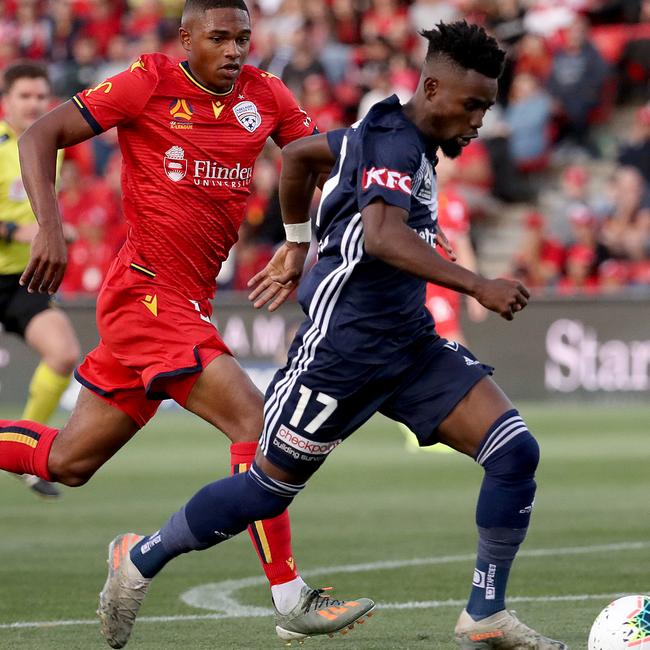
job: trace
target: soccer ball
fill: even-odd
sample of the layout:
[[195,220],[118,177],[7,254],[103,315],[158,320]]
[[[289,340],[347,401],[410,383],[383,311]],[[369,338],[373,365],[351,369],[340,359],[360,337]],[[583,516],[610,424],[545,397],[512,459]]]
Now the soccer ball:
[[634,595],[620,598],[609,604],[597,617],[591,629],[588,644],[588,650],[650,650],[650,595]]

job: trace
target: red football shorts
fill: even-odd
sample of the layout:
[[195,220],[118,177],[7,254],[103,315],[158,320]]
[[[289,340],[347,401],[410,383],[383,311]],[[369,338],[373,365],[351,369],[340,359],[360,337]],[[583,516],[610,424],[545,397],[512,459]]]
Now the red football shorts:
[[131,417],[139,426],[143,426],[155,413],[162,399],[171,398],[184,407],[189,394],[200,373],[213,359],[224,353],[231,354],[211,320],[212,306],[209,300],[193,301],[173,288],[156,283],[154,274],[139,265],[126,266],[118,259],[113,263],[98,297],[96,313],[100,342],[86,357],[75,373],[77,381]]
[[443,338],[449,338],[453,339],[461,330],[460,321],[460,311],[461,305],[459,293],[441,286],[433,284],[428,284],[426,292],[426,306],[433,316],[435,323],[436,332]]

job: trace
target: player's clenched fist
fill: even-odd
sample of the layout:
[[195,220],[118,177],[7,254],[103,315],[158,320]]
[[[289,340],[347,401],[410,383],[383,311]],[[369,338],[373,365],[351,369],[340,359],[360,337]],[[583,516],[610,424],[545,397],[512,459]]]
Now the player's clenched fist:
[[518,281],[503,279],[482,279],[476,292],[475,298],[485,307],[497,313],[507,320],[512,320],[515,314],[520,311],[527,305],[530,294],[524,285]]

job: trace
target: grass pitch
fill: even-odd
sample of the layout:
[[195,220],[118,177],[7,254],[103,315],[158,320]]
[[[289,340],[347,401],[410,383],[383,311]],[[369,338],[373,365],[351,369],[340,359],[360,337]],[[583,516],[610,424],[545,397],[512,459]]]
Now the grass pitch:
[[[453,626],[470,588],[475,545],[474,506],[482,472],[470,460],[454,453],[408,453],[395,424],[377,417],[337,450],[292,507],[295,555],[311,585],[336,585],[335,596],[348,597],[366,595],[378,601],[377,616],[345,637],[309,639],[304,646],[316,650],[453,649]],[[105,579],[106,545],[117,532],[152,532],[202,484],[225,475],[229,457],[225,438],[197,419],[177,413],[163,412],[84,488],[66,490],[61,502],[40,502],[10,475],[0,475],[0,649],[105,649],[94,615],[99,590]],[[511,575],[510,604],[526,622],[553,637],[566,641],[573,650],[584,650],[591,622],[613,594],[649,592],[649,515],[650,407],[521,407],[521,411],[542,447],[538,494],[530,533]],[[269,608],[270,600],[246,534],[211,550],[184,556],[171,563],[154,582],[127,648],[252,649],[281,648],[271,617],[249,607]],[[213,611],[215,594],[224,594],[228,586],[205,584],[254,578],[248,583],[230,583],[232,602],[221,612]]]

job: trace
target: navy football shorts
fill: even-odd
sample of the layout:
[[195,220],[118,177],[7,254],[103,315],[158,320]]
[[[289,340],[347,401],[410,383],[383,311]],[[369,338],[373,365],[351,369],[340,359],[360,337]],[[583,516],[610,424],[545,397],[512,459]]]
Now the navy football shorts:
[[260,443],[265,456],[274,464],[299,476],[308,476],[316,470],[332,450],[377,412],[406,425],[415,433],[421,446],[436,444],[436,429],[476,383],[493,372],[493,368],[478,361],[470,351],[457,343],[432,335],[423,337],[407,348],[399,359],[387,364],[371,364],[355,362],[353,358],[344,358],[330,347],[325,339],[309,330],[311,324],[308,320],[301,327],[290,349],[287,365],[277,372],[266,393],[263,431]]

